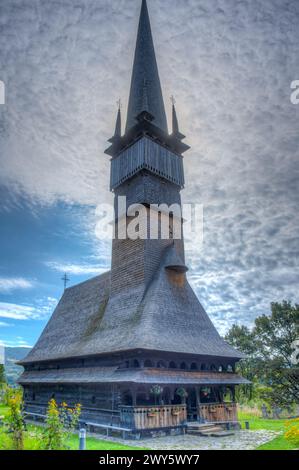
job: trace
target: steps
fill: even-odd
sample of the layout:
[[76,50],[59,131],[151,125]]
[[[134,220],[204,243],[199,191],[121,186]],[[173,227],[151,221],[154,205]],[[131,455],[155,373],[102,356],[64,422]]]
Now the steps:
[[187,434],[194,435],[209,437],[223,437],[235,435],[233,431],[224,430],[221,426],[214,423],[203,423],[191,422],[187,424]]

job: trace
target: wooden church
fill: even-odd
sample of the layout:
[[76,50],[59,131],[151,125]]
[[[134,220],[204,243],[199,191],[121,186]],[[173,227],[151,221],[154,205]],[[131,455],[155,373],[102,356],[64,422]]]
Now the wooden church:
[[[180,433],[189,421],[228,423],[238,423],[234,386],[248,382],[235,373],[235,364],[243,355],[226,343],[219,335],[189,284],[187,279],[183,239],[164,238],[159,234],[158,239],[117,237],[119,225],[128,224],[131,218],[125,212],[115,220],[116,236],[113,241],[111,271],[80,284],[66,289],[56,309],[36,344],[22,363],[25,369],[19,380],[24,389],[26,413],[38,416],[43,415],[50,399],[71,404],[82,403],[81,420],[88,424],[111,425],[137,433],[154,434],[158,432]],[[114,194],[116,210],[119,196],[126,196],[127,206],[140,203],[146,207],[146,216],[150,219],[153,204],[181,204],[181,191],[184,187],[183,154],[189,148],[183,141],[185,136],[180,132],[174,103],[172,134],[168,132],[166,117],[146,1],[142,0],[125,133],[121,133],[121,111],[118,112],[115,133],[106,152],[111,158],[111,190]]]

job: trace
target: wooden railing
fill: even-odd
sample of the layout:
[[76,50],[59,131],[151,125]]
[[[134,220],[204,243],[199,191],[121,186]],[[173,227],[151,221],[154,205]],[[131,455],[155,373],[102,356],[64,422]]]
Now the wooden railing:
[[199,417],[204,420],[208,422],[238,422],[237,411],[237,403],[211,403],[209,404],[202,404],[198,406]]
[[132,429],[148,429],[169,428],[181,426],[186,423],[187,418],[186,405],[159,405],[157,406],[124,406],[120,407],[121,424]]

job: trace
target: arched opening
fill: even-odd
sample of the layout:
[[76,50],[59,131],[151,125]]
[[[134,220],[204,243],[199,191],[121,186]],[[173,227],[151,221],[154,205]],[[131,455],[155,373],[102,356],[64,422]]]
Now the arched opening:
[[138,392],[137,393],[136,398],[136,402],[137,406],[146,406],[150,403],[149,402],[146,392],[142,391]]
[[34,391],[32,394],[32,401],[35,401],[36,397],[36,395]]
[[159,362],[158,360],[157,367],[158,368],[167,368],[166,363],[164,361],[160,360]]
[[123,393],[123,395],[122,402],[124,406],[131,406],[133,405],[133,401],[132,394],[130,390],[128,390]]
[[52,393],[51,398],[51,399],[55,399],[55,393]]
[[145,359],[144,366],[144,367],[148,368],[152,368],[153,366],[153,364],[151,360],[147,359],[146,361]]
[[176,369],[177,367],[175,362],[173,361],[172,360],[169,364],[169,368],[172,369]]
[[91,400],[92,404],[95,404],[96,402],[96,397],[94,396],[92,396]]
[[197,405],[196,392],[194,388],[191,388],[187,389],[187,394],[188,394],[186,398],[187,412],[188,419],[193,420],[197,419]]
[[187,369],[187,364],[184,362],[182,362],[180,366],[180,368],[184,370]]
[[200,402],[203,403],[210,403],[215,402],[215,396],[211,387],[202,387],[200,390]]
[[133,367],[136,368],[140,368],[140,364],[138,360],[136,358],[133,362]]
[[163,391],[161,402],[164,405],[170,405],[171,403],[171,392],[170,388],[166,387]]
[[191,363],[190,369],[193,370],[198,370],[198,366],[197,363],[193,362],[194,363]]
[[210,368],[211,371],[215,372],[217,370],[215,364],[212,364]]
[[130,367],[130,363],[128,359],[126,362],[125,360],[125,368],[129,368]]
[[202,365],[201,363],[201,371],[206,371],[207,370],[206,366],[207,365],[203,363]]
[[232,365],[229,364],[227,367],[227,372],[232,373],[233,371],[233,369]]

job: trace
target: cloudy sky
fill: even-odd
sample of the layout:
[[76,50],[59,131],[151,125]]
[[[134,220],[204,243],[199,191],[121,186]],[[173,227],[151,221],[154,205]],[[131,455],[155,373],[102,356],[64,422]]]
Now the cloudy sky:
[[[190,267],[189,278],[206,310],[222,333],[235,322],[250,325],[256,316],[269,311],[270,302],[288,299],[298,302],[299,206],[299,145],[298,128],[299,106],[290,103],[291,82],[299,78],[299,0],[147,0],[149,8],[166,108],[169,117],[171,95],[175,95],[181,128],[192,148],[185,156],[186,187],[183,193],[183,201],[204,204],[204,245],[200,247],[188,242],[187,261]],[[103,154],[115,122],[117,100],[121,97],[125,115],[128,96],[140,0],[0,0],[0,78],[6,85],[6,105],[0,105],[0,338],[7,345],[33,345],[63,291],[62,274],[67,272],[73,285],[110,268],[110,243],[98,240],[95,235],[95,208],[98,203],[111,201],[109,190],[109,158]]]

